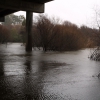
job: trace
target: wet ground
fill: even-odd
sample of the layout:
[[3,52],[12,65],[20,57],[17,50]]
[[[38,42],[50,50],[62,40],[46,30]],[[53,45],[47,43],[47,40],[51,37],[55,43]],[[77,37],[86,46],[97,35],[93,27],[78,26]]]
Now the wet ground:
[[88,59],[88,55],[90,54],[90,50],[88,49],[71,52],[49,52],[45,53],[41,51],[37,50],[33,50],[33,52],[31,53],[26,53],[24,50],[24,46],[21,46],[21,44],[15,43],[11,44],[8,44],[6,48],[6,45],[0,45],[0,100],[100,100],[100,80],[96,77],[97,75],[100,71],[100,62],[93,61]]

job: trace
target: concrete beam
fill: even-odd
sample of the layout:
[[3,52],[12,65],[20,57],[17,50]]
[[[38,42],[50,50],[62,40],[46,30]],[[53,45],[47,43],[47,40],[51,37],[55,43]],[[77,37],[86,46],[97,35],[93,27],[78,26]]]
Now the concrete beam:
[[17,10],[15,10],[5,9],[5,10],[0,12],[0,17],[3,17],[10,14],[17,12]]
[[54,0],[24,0],[22,1],[27,1],[39,3],[46,3]]
[[5,22],[5,17],[0,17],[0,22]]
[[17,0],[0,0],[0,8],[9,9],[17,10],[28,11],[39,13],[44,13],[44,4],[37,3],[25,1]]

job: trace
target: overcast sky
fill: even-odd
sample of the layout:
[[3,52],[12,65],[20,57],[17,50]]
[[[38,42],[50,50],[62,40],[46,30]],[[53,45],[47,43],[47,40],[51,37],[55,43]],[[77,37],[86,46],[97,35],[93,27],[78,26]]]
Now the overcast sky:
[[[55,0],[51,2],[45,4],[45,13],[52,17],[53,16],[57,17],[58,18],[59,18],[64,21],[65,20],[69,21],[78,25],[80,25],[78,26],[85,24],[83,25],[91,26],[93,24],[94,16],[94,9],[100,9],[100,0]],[[15,14],[24,14],[24,15],[26,14],[22,12],[19,12]]]

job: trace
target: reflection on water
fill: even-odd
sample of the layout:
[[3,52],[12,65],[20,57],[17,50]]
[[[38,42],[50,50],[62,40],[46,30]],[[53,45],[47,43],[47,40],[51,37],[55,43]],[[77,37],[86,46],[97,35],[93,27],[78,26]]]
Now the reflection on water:
[[49,71],[54,69],[52,68],[56,69],[54,68],[59,68],[59,67],[67,65],[65,64],[67,63],[63,63],[52,61],[43,61],[39,62],[39,69],[43,72],[44,71],[48,71],[49,69]]
[[71,52],[65,52],[61,53],[57,52],[48,52],[44,53],[44,52],[38,50],[34,50],[32,53],[28,53],[24,51],[24,47],[19,44],[20,43],[16,43],[12,44],[8,44],[7,49],[5,45],[0,45],[0,100],[100,100],[100,79],[96,78],[95,76],[99,73],[100,69],[100,62],[98,62],[92,61],[87,58],[89,54],[89,49],[82,50]]
[[29,55],[29,57],[26,57],[26,60],[24,65],[26,66],[25,69],[25,71],[26,75],[30,74],[32,69],[31,62],[32,57],[31,59],[32,55],[33,54]]
[[3,62],[4,61],[0,60],[0,76],[3,76],[4,74],[4,67]]

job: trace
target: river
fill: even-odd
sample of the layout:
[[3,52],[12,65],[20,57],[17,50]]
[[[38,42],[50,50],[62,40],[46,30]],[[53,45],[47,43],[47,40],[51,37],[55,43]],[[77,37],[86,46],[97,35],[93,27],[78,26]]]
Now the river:
[[3,44],[0,44],[0,100],[100,100],[100,80],[97,76],[100,71],[100,62],[88,59],[88,55],[90,54],[90,49],[85,49],[76,51],[64,52],[53,52],[49,51],[45,53],[41,50],[35,50],[34,49],[32,53],[29,53],[25,52],[25,48],[19,43],[11,43],[13,44],[8,44],[7,46]]

